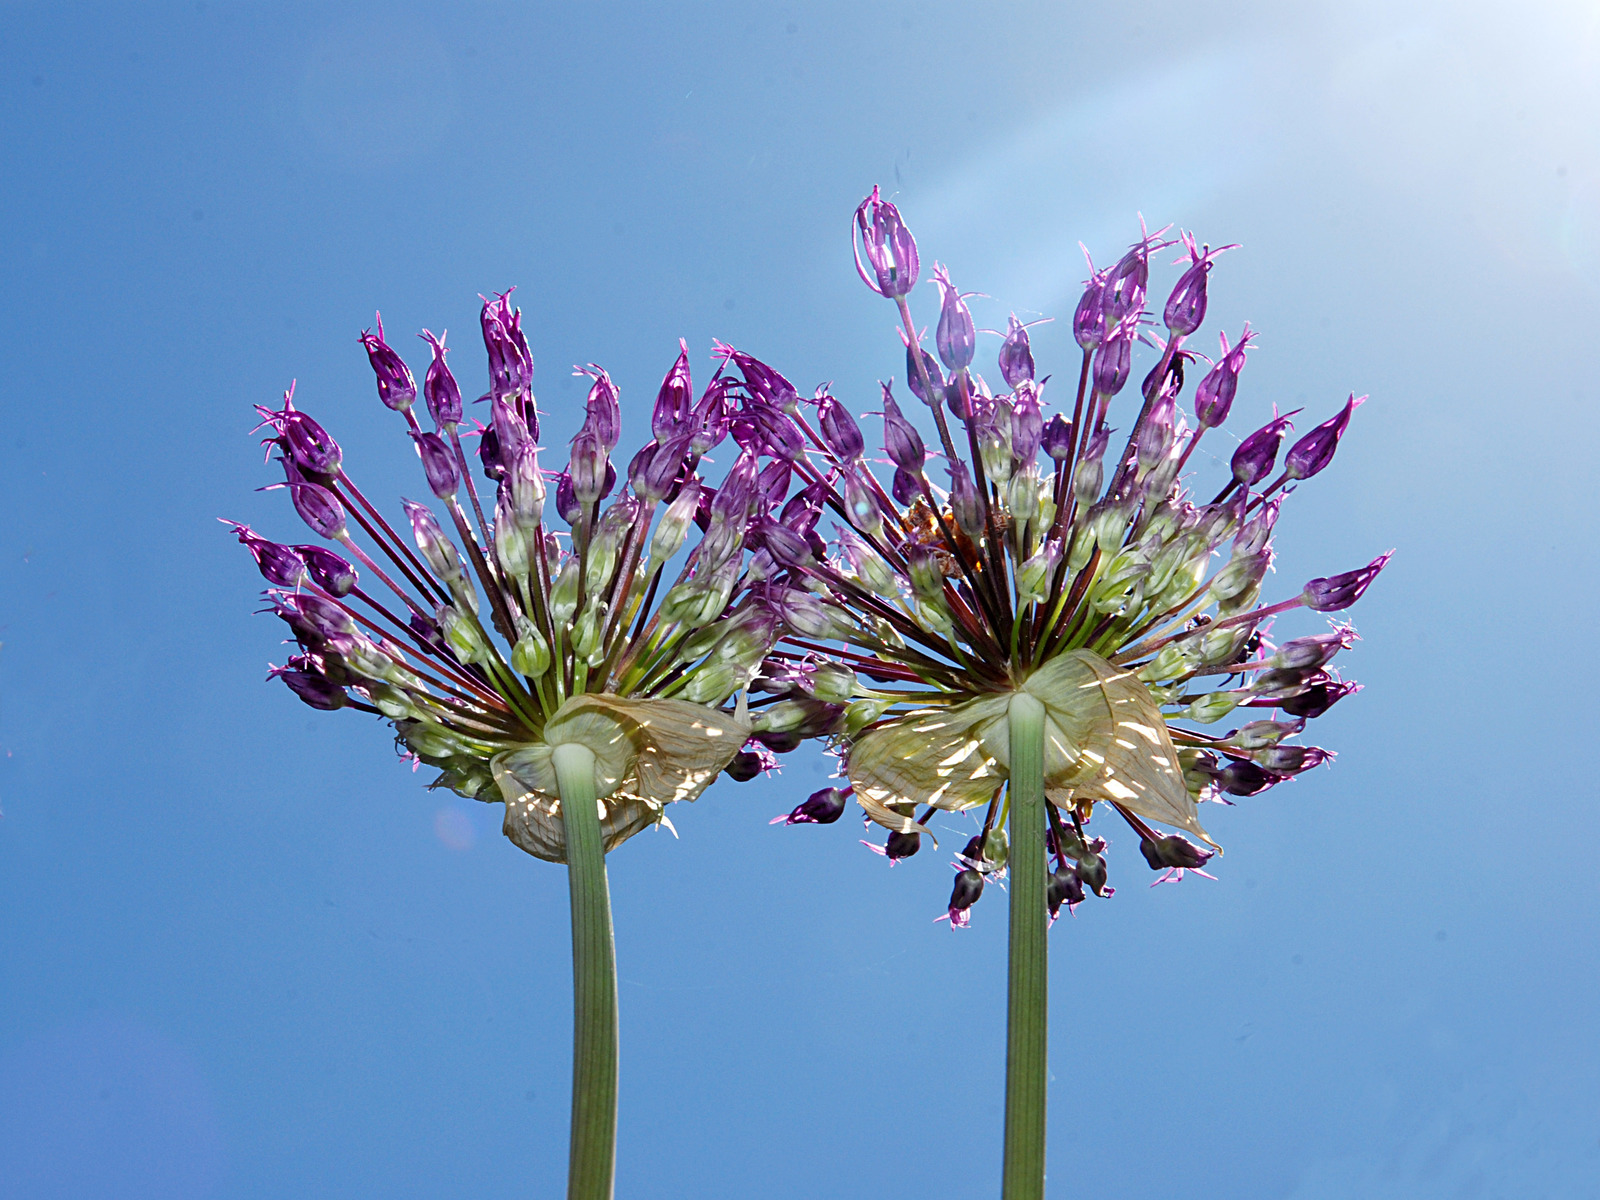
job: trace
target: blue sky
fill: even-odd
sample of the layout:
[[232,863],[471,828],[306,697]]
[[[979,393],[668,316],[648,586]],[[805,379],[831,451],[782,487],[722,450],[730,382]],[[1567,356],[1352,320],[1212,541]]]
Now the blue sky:
[[[1112,836],[1113,900],[1086,904],[1052,936],[1051,1196],[1587,1197],[1600,1170],[1596,786],[1588,775],[1597,388],[1591,347],[1600,275],[1600,26],[1591,5],[1183,5],[1070,13],[1062,5],[259,6],[7,4],[0,50],[0,412],[0,1103],[0,1197],[560,1196],[564,1177],[570,1017],[566,878],[500,838],[496,810],[426,792],[364,717],[316,714],[262,679],[281,633],[253,611],[259,580],[216,516],[301,539],[248,430],[284,387],[334,431],[368,494],[393,499],[421,484],[395,419],[377,403],[357,336],[379,308],[397,346],[422,327],[455,329],[457,371],[477,384],[476,295],[518,284],[553,445],[576,427],[570,362],[602,362],[622,387],[627,445],[683,336],[702,376],[717,336],[864,410],[903,361],[889,309],[859,284],[845,242],[850,211],[875,181],[894,194],[922,245],[971,290],[980,325],[1069,312],[1082,274],[1080,239],[1104,263],[1149,219],[1242,245],[1217,266],[1207,329],[1261,329],[1235,408],[1236,430],[1280,406],[1330,415],[1348,392],[1370,393],[1332,467],[1297,493],[1279,526],[1278,590],[1399,550],[1354,617],[1363,641],[1345,657],[1366,689],[1317,724],[1337,763],[1207,819],[1226,851],[1217,879],[1152,890],[1131,838]],[[965,932],[933,924],[950,886],[940,855],[885,868],[852,827],[769,828],[833,768],[808,747],[770,781],[722,784],[612,857],[624,1034],[619,1196],[989,1195],[1000,1155],[1004,897],[986,896]],[[1040,371],[1071,372],[1077,353],[1063,321],[1035,329]]]

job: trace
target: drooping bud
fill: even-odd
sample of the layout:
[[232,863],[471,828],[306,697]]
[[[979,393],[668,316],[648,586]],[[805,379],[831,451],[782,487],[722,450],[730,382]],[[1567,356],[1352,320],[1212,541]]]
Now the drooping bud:
[[883,851],[886,858],[895,861],[915,855],[920,849],[920,831],[895,831],[890,833]]
[[1356,638],[1354,630],[1345,625],[1328,633],[1297,638],[1283,644],[1266,662],[1271,668],[1291,668],[1295,669],[1320,668],[1335,657],[1340,650],[1348,648]]
[[[888,298],[905,296],[914,288],[919,275],[919,259],[914,239],[903,223],[895,205],[882,199],[878,187],[874,186],[872,193],[858,207],[855,214],[852,240],[858,274],[873,291]],[[874,275],[869,276],[862,262],[863,248]]]
[[1288,775],[1297,774],[1314,768],[1332,759],[1331,753],[1319,747],[1295,745],[1279,745],[1256,752],[1252,759],[1266,771]]
[[1355,603],[1381,571],[1395,551],[1391,550],[1375,559],[1365,567],[1331,577],[1313,579],[1306,584],[1302,594],[1306,606],[1321,612],[1339,611]]
[[1274,419],[1260,429],[1246,437],[1233,454],[1231,461],[1231,470],[1235,479],[1242,487],[1249,488],[1258,483],[1270,473],[1275,462],[1278,449],[1285,431],[1293,428],[1290,418],[1294,412]]
[[998,356],[999,369],[1008,386],[1015,389],[1025,382],[1033,382],[1035,367],[1026,327],[1016,318],[1015,314],[1010,314],[1007,331]]
[[1230,349],[1225,331],[1219,334],[1222,352],[1216,364],[1203,378],[1196,391],[1194,408],[1199,428],[1204,429],[1220,427],[1226,420],[1236,393],[1238,377],[1246,360],[1248,344],[1255,335],[1246,322],[1239,342]]
[[[906,345],[906,364],[908,385],[915,396],[926,404],[937,408],[945,389],[944,375],[938,362],[929,351],[915,349],[903,330],[900,337]],[[917,364],[919,354],[930,384],[934,390],[932,397],[926,394]]]
[[1296,442],[1285,458],[1284,473],[1288,479],[1301,480],[1314,476],[1326,467],[1333,458],[1340,440],[1348,425],[1355,408],[1366,401],[1366,395],[1358,398],[1352,393],[1343,409],[1332,418],[1313,429]]
[[1083,883],[1075,867],[1069,864],[1058,867],[1052,874],[1047,884],[1047,901],[1050,915],[1053,921],[1058,915],[1060,907],[1064,904],[1071,910],[1084,900],[1085,894]]
[[1343,697],[1361,689],[1359,684],[1337,680],[1325,676],[1316,682],[1312,683],[1298,694],[1279,701],[1278,705],[1284,712],[1297,717],[1312,719],[1322,715]]
[[416,397],[417,391],[413,375],[404,362],[384,340],[380,314],[377,321],[377,333],[364,331],[360,339],[365,348],[375,375],[378,393],[382,402],[393,410],[403,412],[410,408]]
[[1059,412],[1044,427],[1041,437],[1041,442],[1047,455],[1056,462],[1063,462],[1071,457],[1074,441],[1074,426]]
[[1152,870],[1200,870],[1216,852],[1206,849],[1179,835],[1168,835],[1157,838],[1142,837],[1139,848]]
[[1216,786],[1225,793],[1240,796],[1254,796],[1282,781],[1283,776],[1268,771],[1248,760],[1233,760],[1217,775]]
[[966,927],[971,923],[969,910],[981,896],[984,888],[984,879],[981,871],[968,867],[957,873],[947,908],[947,916],[952,928]]
[[312,708],[324,711],[333,711],[344,707],[349,701],[348,693],[341,687],[335,685],[320,675],[288,668],[274,668],[271,673],[272,677],[280,678],[301,700]]
[[459,473],[453,453],[440,436],[434,433],[423,433],[412,430],[411,434],[426,474],[430,488],[437,498],[446,499],[455,495],[459,487]]
[[433,353],[433,358],[425,375],[423,390],[428,410],[437,427],[443,428],[460,423],[463,413],[462,397],[459,386],[446,362],[446,351],[443,338],[437,338],[425,329],[420,336],[430,343]]
[[773,819],[769,824],[830,824],[838,820],[845,810],[848,796],[847,791],[838,788],[830,787],[816,791],[787,814]]
[[302,559],[315,584],[335,597],[342,597],[353,591],[358,581],[358,573],[343,557],[325,547],[314,545],[298,545],[292,548]]
[[968,367],[974,359],[976,334],[975,324],[964,299],[973,293],[961,294],[953,284],[944,266],[936,263],[934,267],[934,280],[941,292],[941,312],[936,328],[935,342],[939,357],[947,369],[955,372]]
[[825,445],[841,460],[849,462],[860,458],[864,449],[864,440],[856,422],[849,412],[830,395],[824,394],[818,401],[818,415],[820,434]]

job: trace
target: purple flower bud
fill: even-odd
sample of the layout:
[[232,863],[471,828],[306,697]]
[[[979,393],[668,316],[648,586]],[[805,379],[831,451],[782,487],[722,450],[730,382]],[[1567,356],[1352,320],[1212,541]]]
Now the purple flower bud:
[[1138,461],[1141,468],[1149,470],[1164,457],[1171,446],[1175,435],[1174,423],[1176,414],[1174,392],[1164,389],[1153,402],[1149,411],[1144,425],[1140,427],[1137,447]]
[[1264,479],[1272,470],[1279,446],[1286,430],[1293,428],[1290,418],[1294,412],[1273,419],[1265,426],[1246,437],[1234,453],[1231,460],[1231,468],[1234,478],[1242,487],[1249,488]]
[[533,373],[533,364],[527,341],[522,331],[520,309],[513,310],[509,300],[512,288],[491,301],[485,298],[479,319],[489,360],[491,395],[497,399],[507,399],[529,390]]
[[1024,465],[1032,463],[1035,459],[1043,438],[1043,422],[1041,408],[1034,390],[1031,386],[1018,387],[1010,415],[1012,453],[1015,461]]
[[1294,745],[1278,745],[1255,752],[1254,760],[1266,770],[1287,775],[1297,774],[1314,768],[1333,758],[1331,753],[1319,747]]
[[1321,668],[1341,650],[1347,648],[1357,639],[1354,630],[1346,626],[1335,629],[1328,633],[1297,638],[1283,644],[1272,656],[1271,662],[1278,668]]
[[1368,399],[1365,395],[1357,399],[1352,393],[1343,409],[1332,418],[1313,429],[1296,442],[1285,458],[1284,471],[1287,478],[1298,480],[1310,478],[1325,468],[1333,458],[1339,442],[1348,425],[1355,408]]
[[596,502],[606,493],[605,478],[609,462],[605,446],[594,433],[584,428],[573,438],[568,472],[570,476],[574,495],[581,506],[586,507]]
[[1207,247],[1197,247],[1191,234],[1183,233],[1182,240],[1187,249],[1191,264],[1174,287],[1164,310],[1164,324],[1176,335],[1188,335],[1203,323],[1207,305],[1207,278],[1215,255],[1237,246],[1227,246],[1214,250]]
[[1381,571],[1395,551],[1391,550],[1375,559],[1365,567],[1331,577],[1314,579],[1308,582],[1303,591],[1303,598],[1306,605],[1316,611],[1326,612],[1339,611],[1355,603]]
[[914,855],[920,850],[920,831],[890,832],[883,854],[893,862]]
[[812,593],[798,589],[779,586],[771,589],[767,597],[768,604],[787,630],[796,636],[826,640],[838,637],[841,629],[850,624],[833,605]]
[[591,375],[595,381],[587,395],[585,426],[605,448],[608,453],[615,448],[620,436],[620,415],[619,392],[604,369],[591,363],[588,368],[574,373]]
[[420,552],[430,568],[439,579],[449,582],[459,578],[461,574],[459,555],[439,524],[433,512],[424,505],[402,499],[402,504],[412,527],[414,538]]
[[968,367],[974,359],[976,334],[974,322],[965,301],[966,297],[976,293],[961,294],[952,283],[945,268],[937,262],[934,267],[934,280],[941,292],[941,312],[936,328],[935,340],[939,358],[950,371],[958,371]]
[[749,406],[731,419],[730,428],[735,441],[748,453],[794,461],[803,452],[803,443],[790,418],[780,410],[766,406]]
[[276,431],[276,436],[270,440],[279,446],[287,460],[302,474],[316,478],[326,478],[338,475],[342,462],[342,452],[336,441],[313,418],[293,408],[293,386],[285,393],[283,410],[271,410],[257,405],[257,410]]
[[1191,842],[1178,835],[1169,835],[1155,839],[1141,837],[1140,850],[1152,870],[1197,870],[1203,867],[1215,853]]
[[828,490],[826,484],[819,481],[810,485],[788,500],[781,512],[780,519],[782,523],[799,533],[805,534],[814,529],[821,515],[821,507]]
[[1151,250],[1158,247],[1149,235],[1136,242],[1109,271],[1105,282],[1102,301],[1107,328],[1122,322],[1125,317],[1142,313],[1148,285],[1148,257]]
[[825,394],[818,401],[818,412],[820,435],[827,446],[840,460],[853,461],[861,457],[864,449],[864,439],[852,415],[830,395]]
[[307,567],[301,556],[292,548],[275,543],[256,534],[247,526],[227,521],[240,541],[251,553],[263,577],[277,588],[296,589],[307,580]]
[[754,734],[751,738],[775,754],[789,753],[800,746],[804,740],[801,734],[791,731],[769,731]]
[[286,458],[283,462],[292,502],[297,512],[310,528],[328,540],[336,540],[344,534],[346,525],[344,509],[339,500],[327,489],[304,478]]
[[[779,522],[764,518],[751,526],[747,539],[749,545],[766,549],[779,566],[791,570],[802,568],[813,563],[813,556],[807,538]],[[782,616],[783,601],[774,600],[775,610]]]
[[[939,364],[932,354],[925,350],[915,350],[902,330],[901,337],[906,343],[906,364],[908,385],[915,396],[926,404],[936,407],[945,387],[944,376]],[[920,373],[917,369],[917,356],[919,352],[930,383],[936,392],[932,398],[925,394]]]
[[1130,374],[1132,348],[1137,336],[1137,326],[1133,319],[1119,323],[1112,327],[1097,351],[1093,364],[1093,384],[1096,391],[1109,396],[1118,394],[1125,384]]
[[692,413],[691,420],[694,429],[690,446],[690,454],[697,457],[703,455],[721,443],[727,436],[731,420],[731,409],[728,397],[729,381],[718,378],[710,383]]
[[726,774],[737,782],[747,782],[755,778],[762,770],[765,764],[763,757],[759,751],[743,750],[736,754],[724,770]]
[[741,527],[747,522],[757,500],[759,472],[759,460],[756,454],[746,451],[740,455],[710,502],[711,519]]
[[335,597],[343,597],[355,589],[359,576],[350,563],[336,553],[318,545],[298,545],[292,548],[303,560],[315,584]]
[[437,427],[442,428],[457,424],[461,421],[463,413],[462,397],[459,386],[446,362],[446,349],[442,338],[437,338],[425,329],[420,336],[432,346],[433,358],[425,375],[423,391],[428,410]]
[[925,446],[917,430],[904,416],[893,397],[889,384],[880,384],[882,391],[885,442],[884,447],[890,459],[900,471],[906,472],[914,478],[922,474],[926,460]]
[[[1275,497],[1263,505],[1254,518],[1243,525],[1236,537],[1233,546],[1233,555],[1243,557],[1257,554],[1266,549],[1270,542],[1270,536],[1281,509],[1282,495]],[[1244,495],[1242,491],[1236,495]]]
[[799,400],[797,390],[784,376],[766,364],[747,354],[719,344],[719,348],[727,360],[739,368],[749,394],[757,404],[778,409],[791,414],[797,410]]
[[967,927],[970,922],[969,908],[980,898],[984,888],[984,881],[982,873],[975,869],[967,868],[957,873],[947,908],[947,914],[952,928]]
[[411,431],[417,450],[423,464],[430,488],[438,498],[445,499],[455,495],[459,487],[459,471],[452,451],[437,434]]
[[338,604],[311,593],[304,593],[294,597],[281,597],[282,601],[293,600],[295,609],[300,619],[323,640],[356,633],[356,626],[350,615]]
[[681,471],[690,440],[685,432],[665,442],[649,442],[641,449],[630,464],[628,473],[630,486],[639,497],[649,503],[658,502],[667,496]]
[[555,501],[558,514],[569,525],[576,525],[582,513],[582,509],[575,493],[570,471],[564,469],[558,477],[555,492]]
[[1076,868],[1070,864],[1059,867],[1052,873],[1047,886],[1047,901],[1051,918],[1057,918],[1061,905],[1066,904],[1071,910],[1085,899],[1085,890]]
[[1073,321],[1074,338],[1084,351],[1096,350],[1103,339],[1106,326],[1104,307],[1105,289],[1108,273],[1104,271],[1096,272],[1090,262],[1091,277],[1086,283],[1085,290],[1076,308]]
[[1281,701],[1278,706],[1287,714],[1307,719],[1312,719],[1322,715],[1343,697],[1360,690],[1360,684],[1337,680],[1325,676],[1298,694]]
[[[914,239],[903,223],[895,205],[881,198],[879,188],[875,185],[871,194],[856,209],[852,239],[856,265],[862,280],[876,293],[891,298],[908,295],[916,283],[919,271],[919,259]],[[862,263],[863,242],[866,256],[873,269],[874,277],[869,277]]]
[[691,375],[685,342],[680,339],[680,354],[672,367],[663,379],[652,413],[652,431],[658,442],[664,443],[678,434],[686,432],[694,406]]
[[485,475],[489,479],[498,481],[505,477],[505,470],[500,458],[500,450],[498,436],[491,425],[480,430],[479,458]]
[[404,362],[384,340],[380,314],[377,320],[377,334],[364,330],[360,339],[365,348],[375,375],[378,393],[382,402],[392,410],[403,412],[410,408],[416,397],[417,391],[413,375]]
[[758,499],[763,511],[769,510],[786,496],[793,473],[793,465],[789,460],[779,459],[770,463],[758,476],[757,489]]
[[1230,349],[1225,332],[1219,334],[1223,354],[1197,387],[1195,398],[1195,413],[1200,429],[1220,427],[1226,420],[1236,393],[1238,376],[1246,360],[1248,343],[1255,335],[1246,321],[1240,341]]
[[951,506],[957,525],[975,542],[981,538],[983,531],[983,518],[976,490],[966,464],[957,459],[946,464],[951,479],[949,492]]
[[923,495],[921,483],[917,477],[897,467],[894,472],[891,482],[891,497],[902,506],[908,506]]
[[1014,389],[1024,382],[1033,382],[1035,368],[1026,327],[1011,313],[1008,322],[1008,328],[998,356],[999,369],[1008,386]]
[[1074,427],[1063,415],[1058,412],[1044,428],[1042,435],[1042,444],[1048,456],[1056,462],[1063,462],[1071,456],[1074,443]]
[[333,711],[344,707],[349,701],[348,695],[343,688],[335,685],[325,678],[319,675],[285,667],[272,669],[269,677],[281,678],[284,682],[301,700],[312,708],[324,711]]
[[502,497],[509,490],[510,510],[519,524],[525,527],[537,522],[540,518],[547,489],[538,462],[539,449],[530,442],[521,445],[507,468],[506,478],[501,491]]
[[1218,774],[1216,784],[1224,793],[1240,796],[1252,796],[1260,793],[1282,781],[1283,776],[1268,771],[1248,760],[1234,760]]
[[815,792],[786,815],[774,819],[769,823],[790,825],[801,824],[830,824],[838,820],[845,810],[847,799],[847,791],[838,788],[830,787]]

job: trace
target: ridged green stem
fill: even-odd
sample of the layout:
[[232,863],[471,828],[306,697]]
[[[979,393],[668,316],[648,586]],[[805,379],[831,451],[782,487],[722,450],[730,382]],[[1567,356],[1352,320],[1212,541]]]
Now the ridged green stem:
[[1027,692],[1016,692],[1010,700],[1009,717],[1010,912],[1005,1126],[1002,1200],[1042,1200],[1044,1192],[1047,1058],[1047,890],[1044,795],[1044,705]]
[[574,1055],[568,1195],[569,1200],[611,1200],[613,1192],[618,1081],[618,1009],[613,929],[596,793],[594,753],[585,746],[567,743],[553,748],[552,759],[560,795],[570,885],[574,984]]

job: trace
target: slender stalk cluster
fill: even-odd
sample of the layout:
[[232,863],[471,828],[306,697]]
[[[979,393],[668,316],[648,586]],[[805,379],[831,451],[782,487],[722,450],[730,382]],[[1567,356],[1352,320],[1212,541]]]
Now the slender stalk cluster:
[[[1279,452],[1293,414],[1276,417],[1230,452],[1230,477],[1203,487],[1189,471],[1200,440],[1226,421],[1254,334],[1248,327],[1211,362],[1186,345],[1205,319],[1209,273],[1220,250],[1146,232],[1113,267],[1093,267],[1072,322],[1081,357],[1075,384],[1051,415],[1024,325],[1012,316],[997,355],[1001,392],[973,371],[977,332],[964,295],[937,264],[933,276],[942,296],[932,353],[924,348],[907,299],[920,274],[917,247],[895,207],[875,191],[855,212],[857,269],[868,286],[898,306],[909,391],[926,408],[937,439],[930,449],[887,383],[880,385],[887,487],[874,470],[855,419],[828,393],[789,410],[788,441],[805,445],[793,467],[806,484],[765,539],[785,573],[764,586],[784,633],[755,686],[784,705],[843,705],[834,733],[850,786],[816,793],[780,821],[820,824],[837,820],[850,793],[889,838],[874,848],[894,861],[918,852],[934,811],[984,807],[983,825],[962,851],[946,916],[956,927],[1007,862],[1008,703],[1014,694],[1032,694],[1045,706],[1045,847],[1050,858],[1049,909],[1107,894],[1105,841],[1086,830],[1097,804],[1109,804],[1136,830],[1147,863],[1170,879],[1203,867],[1216,847],[1197,819],[1198,802],[1256,794],[1329,758],[1329,752],[1290,740],[1356,686],[1330,670],[1330,661],[1355,638],[1348,625],[1274,644],[1270,619],[1295,608],[1340,611],[1358,599],[1388,559],[1308,584],[1288,600],[1262,603],[1275,523],[1286,495],[1329,464],[1360,398]],[[1151,255],[1179,245],[1184,268],[1157,321],[1146,310]],[[1138,342],[1158,356],[1131,405],[1121,404]],[[824,510],[840,523],[834,554],[813,553],[805,542]],[[1239,710],[1255,718],[1220,734],[1208,728]],[[1179,409],[1186,383],[1195,377],[1192,426]],[[1161,823],[1191,832],[1208,846],[1156,828]]]
[[[591,364],[583,425],[572,440],[568,465],[550,480],[540,465],[539,416],[531,386],[533,366],[519,311],[502,295],[484,304],[481,320],[489,367],[486,423],[468,422],[442,337],[422,332],[433,351],[421,391],[433,429],[424,430],[415,413],[418,390],[411,371],[378,331],[362,335],[382,401],[404,419],[434,502],[402,501],[408,538],[356,487],[336,441],[286,393],[281,409],[260,409],[291,503],[316,534],[340,547],[278,544],[235,525],[268,582],[270,608],[289,625],[299,651],[271,672],[314,708],[375,712],[391,722],[404,754],[440,770],[435,785],[478,800],[507,802],[507,836],[536,856],[562,862],[564,839],[552,749],[578,741],[595,753],[605,850],[663,818],[667,802],[694,798],[722,770],[747,779],[770,760],[766,746],[754,741],[743,694],[779,636],[779,619],[763,599],[773,559],[751,535],[789,488],[789,466],[765,461],[752,434],[751,381],[772,375],[757,361],[722,347],[722,365],[697,399],[685,349],[665,377],[654,408],[651,439],[619,473],[611,458],[621,434],[618,389],[603,369]],[[700,477],[700,465],[731,432],[742,444],[724,479],[714,488]],[[495,489],[480,495],[471,458]]]

